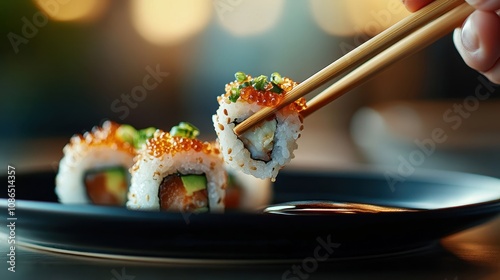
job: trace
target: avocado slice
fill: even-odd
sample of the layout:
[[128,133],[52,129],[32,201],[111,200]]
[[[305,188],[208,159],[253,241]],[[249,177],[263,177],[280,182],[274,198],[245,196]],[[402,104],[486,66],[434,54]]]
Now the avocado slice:
[[206,189],[207,187],[207,180],[205,175],[203,174],[199,174],[201,175],[182,175],[181,178],[183,184],[186,191],[187,195],[191,196],[194,192]]
[[125,169],[121,168],[112,168],[114,169],[110,169],[106,170],[106,182],[107,190],[112,193],[117,194],[115,195],[119,196],[123,195],[124,191],[127,191],[127,175]]
[[121,167],[111,167],[107,168],[92,170],[86,173],[84,177],[87,192],[92,202],[99,205],[123,205],[126,201],[126,196],[128,188],[128,178],[126,170]]

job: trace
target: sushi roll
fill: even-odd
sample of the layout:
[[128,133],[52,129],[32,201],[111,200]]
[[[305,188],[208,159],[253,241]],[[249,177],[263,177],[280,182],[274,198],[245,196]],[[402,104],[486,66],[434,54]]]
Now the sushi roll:
[[303,120],[300,114],[301,110],[305,109],[305,99],[301,98],[276,112],[273,118],[264,121],[238,137],[233,131],[234,127],[264,107],[276,107],[283,99],[285,94],[293,89],[298,84],[288,78],[282,77],[277,73],[272,74],[269,82],[268,77],[262,75],[255,78],[238,71],[235,75],[236,80],[225,86],[225,93],[218,97],[219,107],[212,119],[225,162],[232,168],[262,179],[268,178],[275,179],[279,171],[294,157],[293,151],[298,147],[296,143],[303,128]]
[[234,209],[244,211],[250,211],[260,210],[271,203],[272,195],[272,182],[268,179],[260,179],[237,170],[226,167],[228,175],[227,186],[225,200],[225,205],[226,209]]
[[219,149],[210,143],[201,141],[196,138],[199,133],[198,129],[189,123],[182,122],[177,126],[173,127],[169,133],[161,130],[156,131],[153,138],[149,139],[139,152],[134,165],[130,170],[132,176],[127,205],[128,209],[154,210],[180,212],[222,212],[224,208],[224,200],[227,176]]
[[131,125],[123,125],[110,121],[105,121],[101,127],[97,126],[90,131],[82,135],[74,135],[63,149],[63,157],[60,161],[55,181],[56,185],[55,191],[61,203],[74,203],[103,205],[124,206],[126,201],[130,179],[129,169],[133,164],[136,153],[136,146],[152,135],[156,129],[152,128],[136,131]]

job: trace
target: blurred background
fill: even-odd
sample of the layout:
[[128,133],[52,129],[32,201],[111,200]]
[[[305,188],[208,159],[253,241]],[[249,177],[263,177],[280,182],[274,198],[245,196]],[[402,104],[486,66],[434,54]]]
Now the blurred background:
[[[211,118],[217,108],[216,96],[223,93],[225,84],[233,80],[235,71],[243,71],[254,76],[277,71],[299,83],[370,38],[408,15],[400,0],[306,0],[131,0],[125,1],[103,0],[32,0],[32,1],[0,1],[1,26],[0,73],[0,160],[3,165],[12,164],[20,171],[44,168],[56,168],[64,146],[73,134],[85,132],[107,119],[141,128],[153,126],[167,130],[180,121],[188,121],[199,127],[204,139],[215,139]],[[453,46],[451,36],[447,36],[428,48],[381,73],[377,77],[307,118],[298,150],[290,168],[331,169],[363,165],[373,165],[411,172],[411,168],[429,168],[462,171],[499,176],[500,150],[498,112],[500,108],[498,89],[465,65]]]

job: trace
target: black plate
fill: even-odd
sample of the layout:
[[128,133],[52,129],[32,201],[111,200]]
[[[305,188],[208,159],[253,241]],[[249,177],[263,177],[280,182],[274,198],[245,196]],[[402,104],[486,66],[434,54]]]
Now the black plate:
[[[160,259],[224,261],[257,261],[298,259],[327,255],[331,258],[360,258],[398,253],[421,248],[434,243],[445,236],[479,224],[495,216],[500,210],[500,179],[467,174],[442,172],[427,172],[412,175],[392,188],[388,184],[383,172],[358,170],[323,173],[299,172],[281,172],[274,187],[274,203],[303,200],[328,200],[340,202],[364,203],[402,208],[421,209],[414,212],[398,212],[316,215],[284,215],[253,213],[227,212],[223,214],[191,214],[131,211],[121,208],[86,205],[64,205],[57,203],[54,193],[54,173],[46,172],[17,175],[15,215],[16,238],[24,243],[60,251],[70,251],[99,256],[145,257],[149,259]],[[2,220],[8,220],[7,201],[4,197],[0,202]]]

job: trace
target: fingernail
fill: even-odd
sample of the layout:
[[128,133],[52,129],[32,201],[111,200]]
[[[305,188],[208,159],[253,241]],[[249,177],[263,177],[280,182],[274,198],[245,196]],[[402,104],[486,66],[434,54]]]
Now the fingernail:
[[461,39],[462,37],[462,43],[465,49],[469,51],[475,51],[480,48],[480,43],[478,38],[474,30],[472,25],[472,21],[469,17],[469,19],[467,19],[463,27],[462,28]]

